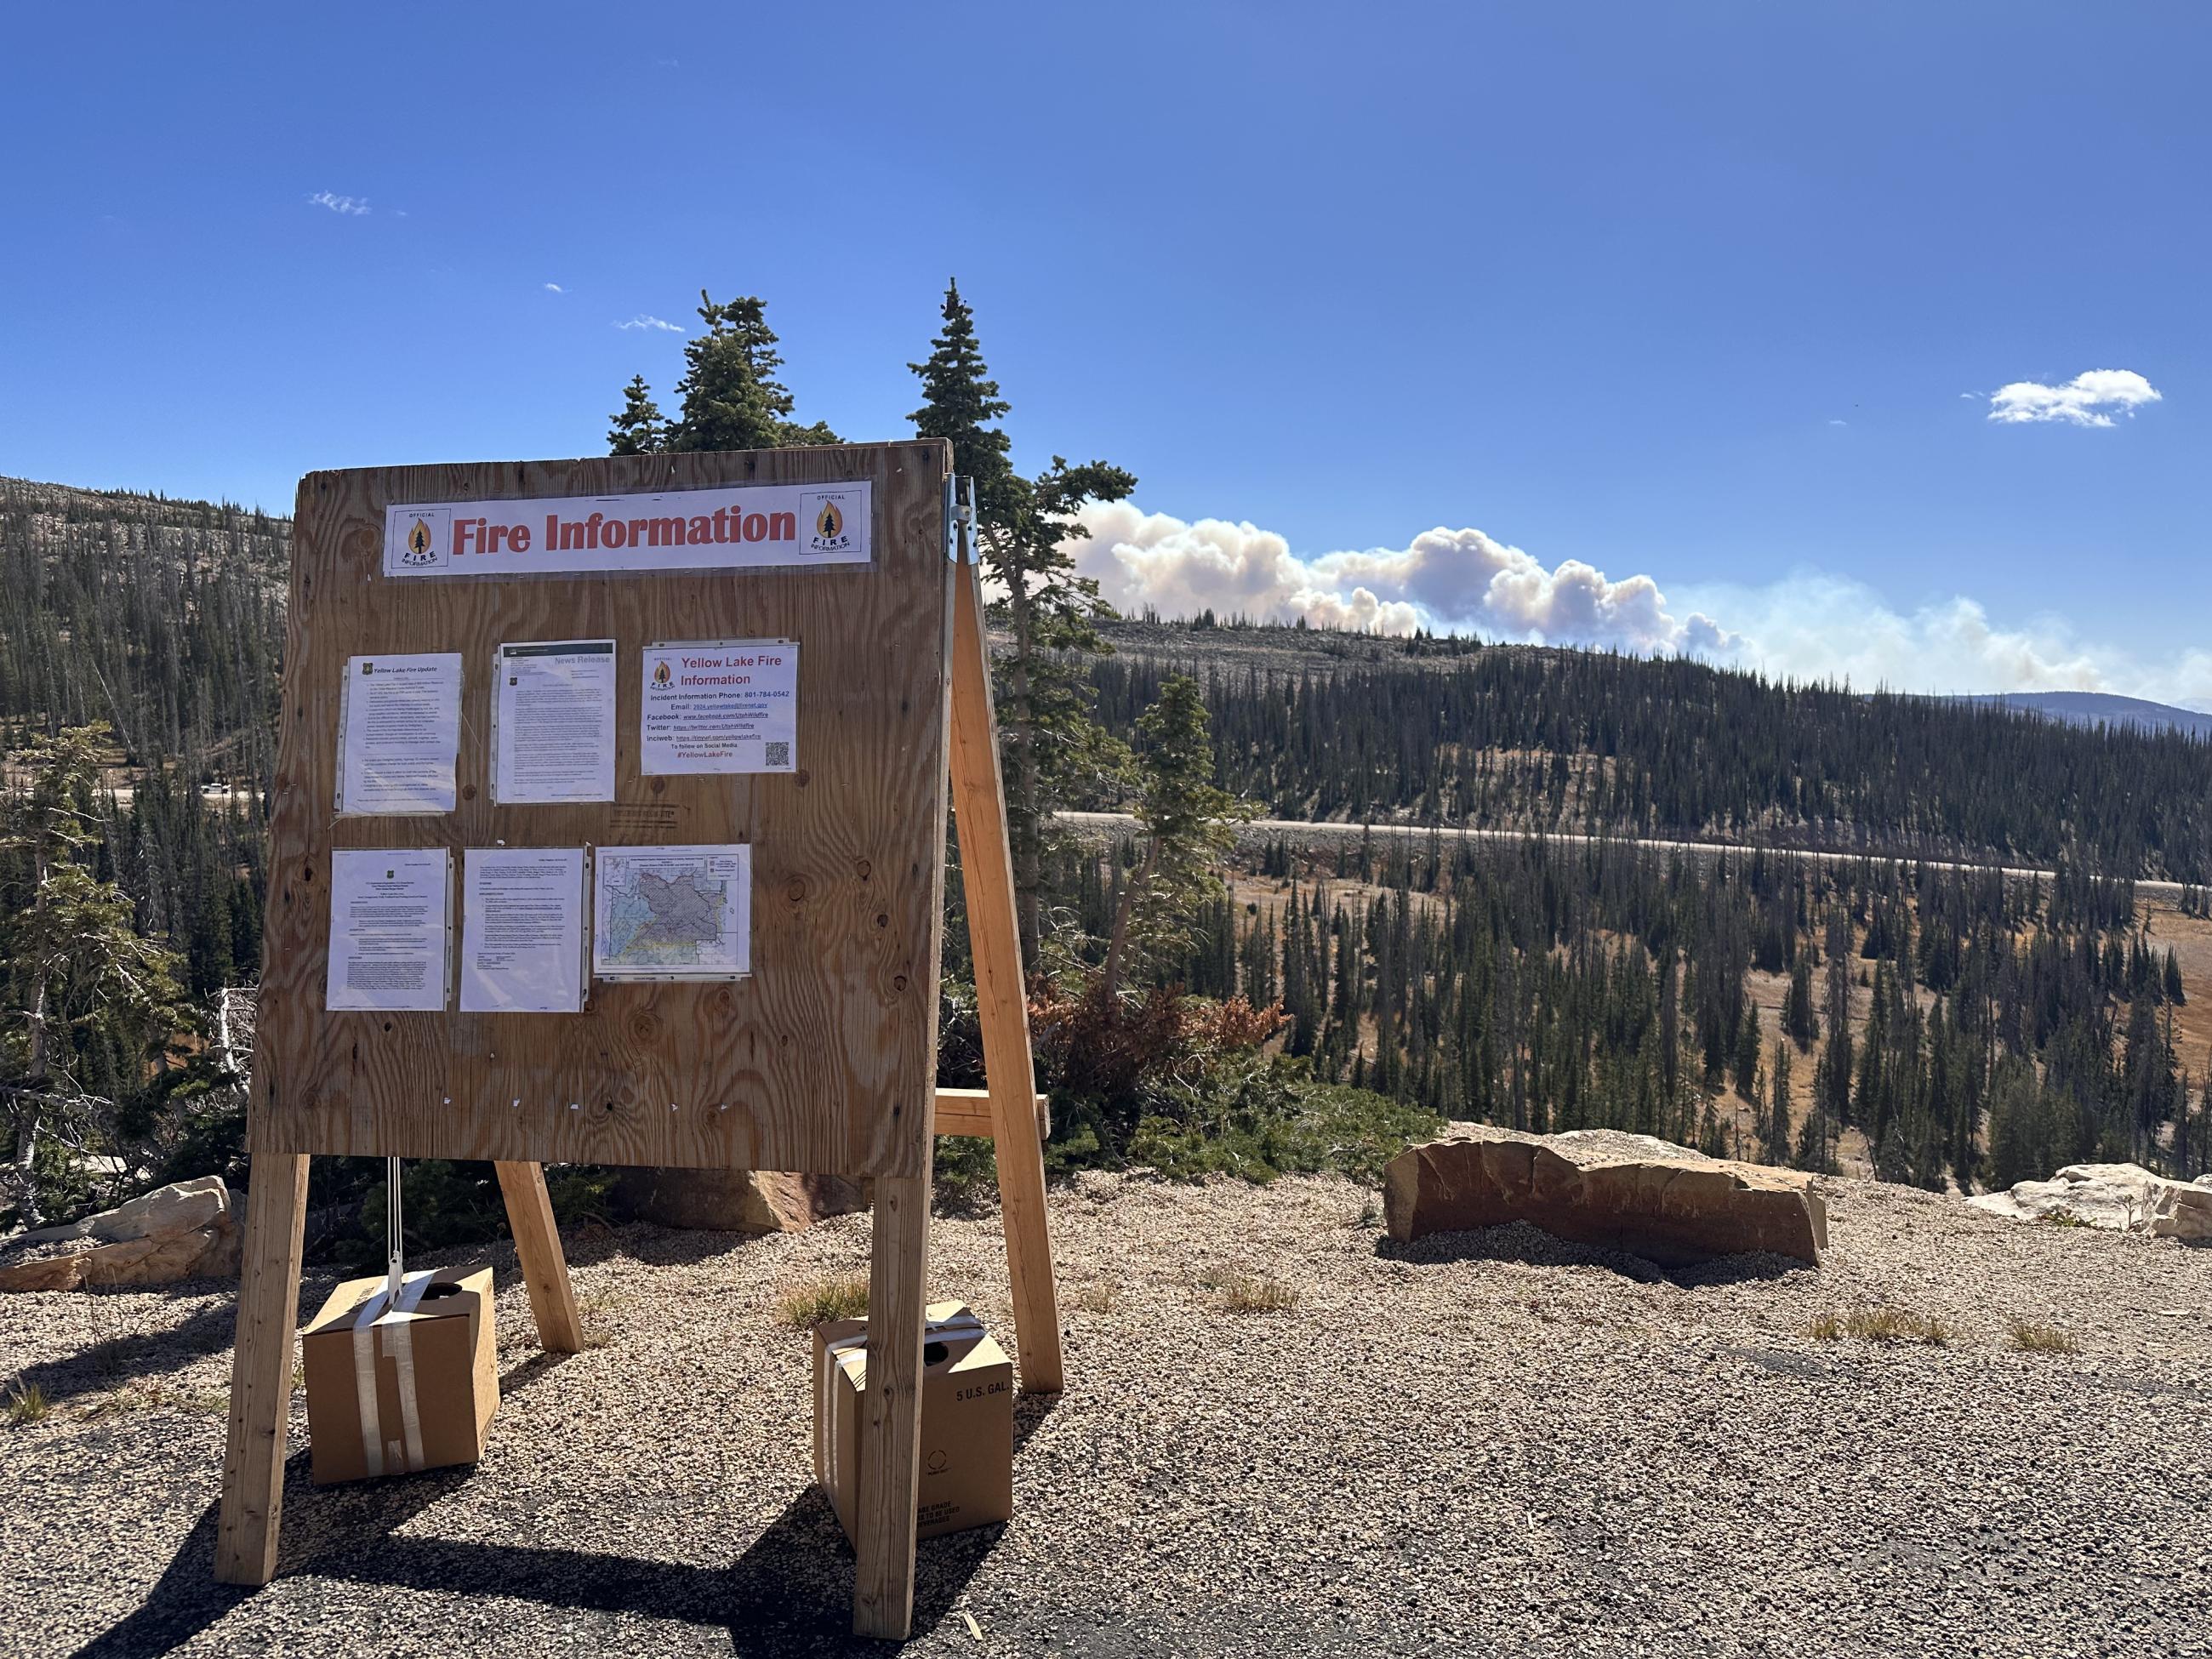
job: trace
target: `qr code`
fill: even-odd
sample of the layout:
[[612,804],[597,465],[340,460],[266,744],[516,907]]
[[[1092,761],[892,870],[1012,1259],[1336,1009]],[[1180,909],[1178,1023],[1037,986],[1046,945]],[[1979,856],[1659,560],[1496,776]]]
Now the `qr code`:
[[765,743],[765,766],[770,769],[787,768],[791,764],[789,741],[769,741]]

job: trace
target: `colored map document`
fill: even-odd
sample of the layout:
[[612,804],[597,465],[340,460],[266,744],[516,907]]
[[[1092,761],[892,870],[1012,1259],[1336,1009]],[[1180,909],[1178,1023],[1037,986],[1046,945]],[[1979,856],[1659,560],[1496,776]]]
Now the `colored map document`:
[[750,973],[750,848],[744,844],[623,848],[603,847],[597,850],[592,965],[595,976],[609,980],[720,979],[743,977]]

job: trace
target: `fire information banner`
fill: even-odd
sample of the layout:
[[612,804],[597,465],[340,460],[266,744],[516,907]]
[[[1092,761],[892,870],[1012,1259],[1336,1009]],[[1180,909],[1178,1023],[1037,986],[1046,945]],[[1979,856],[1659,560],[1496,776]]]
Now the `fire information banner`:
[[796,769],[798,642],[790,639],[660,643],[647,647],[642,659],[641,772],[644,775],[790,773]]
[[750,485],[641,495],[391,505],[386,508],[383,573],[387,578],[483,576],[870,563],[872,559],[871,483],[864,481],[833,485]]

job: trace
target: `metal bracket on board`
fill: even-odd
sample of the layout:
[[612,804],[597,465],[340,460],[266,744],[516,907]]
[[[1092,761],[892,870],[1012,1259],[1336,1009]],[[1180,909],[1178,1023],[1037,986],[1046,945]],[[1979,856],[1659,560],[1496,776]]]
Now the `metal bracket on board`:
[[974,478],[952,477],[946,480],[945,519],[948,562],[961,562],[963,543],[972,556],[977,525]]

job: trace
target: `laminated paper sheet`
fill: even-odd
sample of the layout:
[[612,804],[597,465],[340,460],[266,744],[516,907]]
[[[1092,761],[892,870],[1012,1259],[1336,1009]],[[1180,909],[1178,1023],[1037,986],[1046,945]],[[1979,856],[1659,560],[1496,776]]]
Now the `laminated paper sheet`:
[[341,738],[337,811],[345,816],[433,814],[453,811],[456,803],[455,773],[459,746],[463,659],[459,653],[353,657],[348,660],[341,697]]
[[444,849],[339,850],[332,854],[326,1006],[332,1010],[443,1012],[447,1001],[451,855]]

